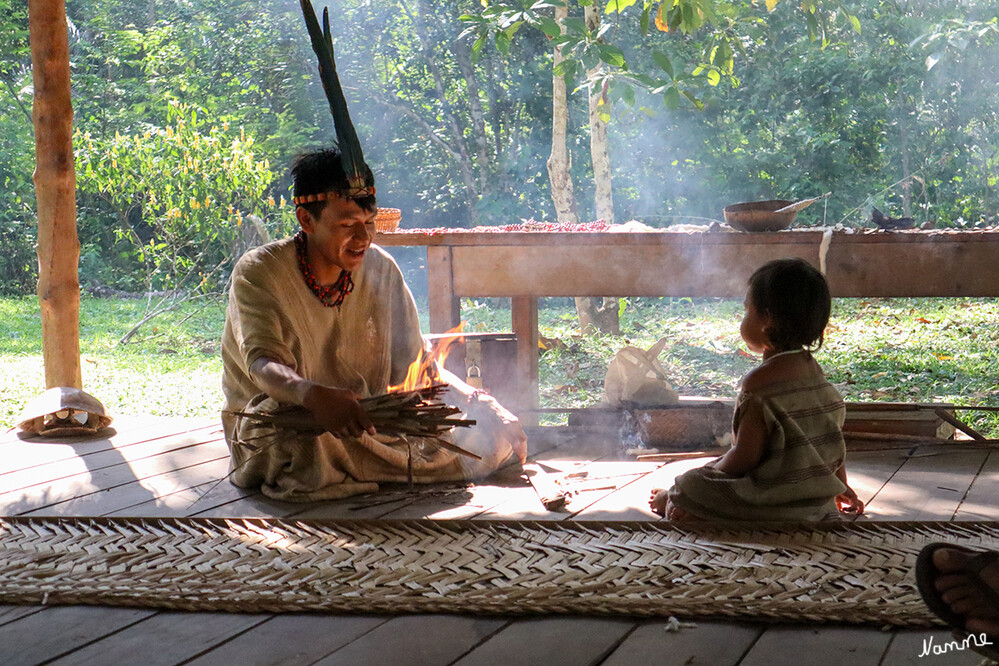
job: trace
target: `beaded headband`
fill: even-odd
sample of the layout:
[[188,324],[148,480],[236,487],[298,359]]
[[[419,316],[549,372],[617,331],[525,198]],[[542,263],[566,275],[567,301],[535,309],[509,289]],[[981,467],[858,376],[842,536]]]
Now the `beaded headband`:
[[[328,192],[299,196],[292,199],[293,204],[297,206],[339,197],[344,195],[337,191],[328,191]],[[349,189],[345,196],[349,198],[361,198],[375,196],[376,187],[357,187]]]

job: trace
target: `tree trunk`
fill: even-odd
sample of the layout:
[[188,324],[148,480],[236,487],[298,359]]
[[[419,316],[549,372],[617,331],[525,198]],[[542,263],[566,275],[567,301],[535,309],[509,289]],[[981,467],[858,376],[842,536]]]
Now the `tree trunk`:
[[39,274],[37,294],[40,302],[46,387],[68,386],[82,388],[79,348],[79,245],[76,226],[75,171],[72,137],[73,112],[71,103],[68,33],[64,0],[29,0],[29,29],[34,90],[33,118],[36,148],[36,167],[34,175],[38,214],[38,246]]
[[500,107],[500,96],[497,90],[497,79],[494,70],[494,57],[491,51],[485,58],[485,64],[490,117],[490,123],[493,133],[493,153],[499,160],[505,144],[502,114]]
[[[570,163],[567,146],[567,125],[568,115],[567,88],[565,80],[562,76],[553,76],[552,150],[547,162],[552,198],[558,222],[562,224],[578,224],[575,196],[570,168]],[[555,19],[561,27],[568,14],[567,4],[555,7]],[[554,49],[554,66],[557,67],[564,59],[561,46]]]
[[[591,157],[594,172],[596,217],[610,224],[614,224],[614,217],[610,163],[607,138],[607,123],[601,116],[610,114],[610,105],[605,89],[601,88],[588,90],[590,133]],[[600,27],[600,10],[595,4],[584,7],[587,30],[592,34],[596,34]],[[597,67],[587,72],[588,77],[598,74],[604,67],[598,63]]]
[[476,147],[479,190],[481,194],[485,192],[491,179],[489,175],[492,171],[485,126],[485,116],[479,96],[480,94],[471,59],[471,51],[467,39],[453,41],[453,53],[465,81],[472,124],[472,138]]
[[[607,124],[600,114],[608,114],[611,109],[604,89],[588,89],[591,153],[595,187],[595,205],[596,217],[610,224],[614,224],[614,217],[610,163],[607,140]],[[581,330],[584,334],[596,331],[616,335],[620,334],[618,298],[594,298],[576,298],[576,304]],[[592,34],[597,34],[600,26],[600,8],[594,4],[584,7],[584,17],[588,31]],[[587,72],[588,77],[598,73],[602,68],[602,64]]]

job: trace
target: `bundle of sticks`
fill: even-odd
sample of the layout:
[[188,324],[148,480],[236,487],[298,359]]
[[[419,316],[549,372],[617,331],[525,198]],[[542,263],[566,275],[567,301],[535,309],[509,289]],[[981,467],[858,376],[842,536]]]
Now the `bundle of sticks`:
[[[469,427],[476,424],[476,420],[451,418],[461,410],[447,404],[440,398],[449,385],[440,383],[421,388],[405,391],[391,391],[385,394],[364,398],[358,401],[379,433],[403,438],[418,437],[430,440],[442,448],[479,460],[480,456],[458,447],[441,436],[455,427]],[[231,411],[232,415],[262,426],[291,430],[299,433],[318,435],[326,430],[316,421],[311,412],[302,406],[291,405],[264,412]]]

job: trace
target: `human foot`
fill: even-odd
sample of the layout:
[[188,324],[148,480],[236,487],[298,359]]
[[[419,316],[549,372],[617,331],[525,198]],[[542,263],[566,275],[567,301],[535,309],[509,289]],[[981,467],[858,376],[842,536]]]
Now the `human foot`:
[[[978,551],[950,544],[935,543],[927,546],[922,550],[917,561],[916,576],[920,591],[930,609],[958,630],[971,634],[985,634],[992,644],[991,649],[996,650],[999,643],[999,551]],[[991,650],[988,656],[995,658]]]
[[972,572],[974,567],[972,562],[975,554],[962,549],[952,548],[939,548],[933,552],[932,559],[934,565],[940,573],[934,584],[944,602],[950,606],[952,611],[966,618],[965,629],[973,633],[984,633],[999,636],[999,554],[992,552],[992,561],[980,569],[976,574]]
[[650,492],[649,506],[652,511],[658,515],[664,517],[666,514],[666,509],[668,502],[668,489],[654,488]]

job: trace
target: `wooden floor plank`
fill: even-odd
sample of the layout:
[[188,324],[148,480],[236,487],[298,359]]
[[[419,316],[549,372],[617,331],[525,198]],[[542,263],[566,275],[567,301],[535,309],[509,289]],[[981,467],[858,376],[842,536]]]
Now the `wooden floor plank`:
[[256,493],[238,499],[232,502],[220,504],[209,508],[202,508],[200,503],[190,506],[187,510],[186,516],[203,518],[207,517],[216,518],[271,518],[280,519],[290,517],[293,512],[301,510],[302,504],[291,503],[273,500],[260,493]]
[[23,474],[6,475],[9,483],[0,494],[0,514],[14,515],[93,492],[104,490],[166,471],[199,463],[228,454],[227,449],[214,438],[207,439],[187,436],[174,439],[141,443],[121,449],[114,449],[91,456],[86,456],[26,470]]
[[882,666],[978,666],[983,658],[971,650],[950,650],[943,654],[933,654],[933,645],[944,648],[953,638],[949,629],[922,629],[920,630],[896,630],[890,645],[882,661]]
[[[512,488],[525,488],[520,467],[516,464],[506,466],[485,479],[469,483],[458,482],[420,485],[410,488],[404,484],[382,484],[378,492],[329,502],[315,503],[300,509],[292,514],[294,518],[331,520],[342,519],[404,519],[425,518],[446,519],[467,519],[479,514],[509,498],[508,492]],[[555,443],[535,440],[529,447],[532,461],[538,455],[549,455]]]
[[184,662],[267,620],[270,615],[248,615],[221,613],[202,613],[160,612],[151,617],[73,652],[51,663],[61,666],[105,666],[111,664],[118,666],[173,666]]
[[208,419],[178,419],[174,417],[133,417],[125,425],[116,423],[110,437],[38,438],[22,439],[8,435],[0,445],[0,485],[5,484],[4,475],[31,467],[39,466],[83,456],[88,456],[104,451],[167,438],[176,438],[188,435],[195,436],[199,433],[219,429],[219,422]]
[[353,510],[362,511],[380,506],[388,510],[381,517],[388,519],[467,519],[502,501],[512,486],[501,486],[487,479],[466,485],[439,484],[415,491],[418,495],[405,501],[399,501],[399,495],[382,498],[380,493],[356,499]]
[[0,625],[9,623],[31,614],[44,610],[45,606],[11,605],[0,604]]
[[[702,466],[714,458],[704,457],[665,464],[654,467],[649,473],[618,490],[585,507],[571,518],[580,521],[621,520],[659,520],[660,516],[653,513],[649,507],[649,499],[653,488],[671,488],[676,477],[690,469]],[[576,509],[575,503],[571,503],[569,508]]]
[[371,631],[386,622],[388,618],[375,616],[342,616],[303,614],[281,614],[255,626],[252,630],[239,635],[203,654],[185,666],[215,666],[232,664],[242,666],[301,666],[314,663]]
[[492,666],[496,664],[517,664],[521,666],[581,666],[600,663],[636,625],[635,621],[624,619],[563,617],[547,617],[513,622],[456,662],[456,666]]
[[[474,515],[471,519],[482,520],[523,520],[554,521],[561,520],[569,515],[569,511],[555,512],[547,510],[542,503],[535,489],[530,485],[522,485],[508,489],[502,501]],[[542,457],[537,462],[545,472],[556,476],[571,472],[583,471],[590,461],[575,459]]]
[[953,520],[961,521],[970,520],[999,520],[999,450],[992,450],[955,514]]
[[957,509],[990,451],[979,449],[949,449],[942,451],[936,446],[933,450],[919,449],[907,459],[899,470],[871,501],[865,513],[868,518],[876,520],[938,520],[949,521]]
[[668,622],[661,620],[654,620],[641,623],[602,664],[602,666],[632,666],[636,664],[665,664],[717,666],[735,666],[763,632],[763,626],[730,622],[698,622],[672,630],[668,629]]
[[[16,471],[11,471],[0,477],[0,497],[5,497],[16,491],[38,485],[50,484],[56,481],[63,482],[71,482],[74,477],[128,462],[210,442],[218,438],[211,428],[201,432],[184,434],[134,442],[126,442],[119,446],[118,442],[112,442],[113,446],[88,454],[70,454],[63,459],[39,465],[32,465]],[[32,454],[47,453],[46,448]],[[41,447],[47,447],[52,445],[37,445]]]
[[905,463],[908,458],[907,452],[903,451],[887,450],[880,451],[848,452],[846,464],[847,476],[850,485],[865,504],[869,504]]
[[393,618],[328,656],[316,662],[316,666],[330,666],[336,664],[355,666],[383,666],[387,664],[419,664],[423,666],[433,666],[450,664],[504,626],[505,621],[498,619],[448,615],[412,615]]
[[767,628],[738,665],[743,666],[800,666],[804,664],[811,666],[878,666],[891,638],[890,633],[864,628],[832,626],[826,625],[819,627],[776,626]]
[[191,450],[183,456],[153,458],[94,472],[90,482],[82,482],[76,488],[76,496],[67,499],[50,497],[46,491],[30,496],[27,500],[38,505],[19,511],[19,515],[50,516],[82,516],[103,515],[167,495],[181,489],[215,480],[227,469],[228,454],[207,448],[200,451]]
[[586,476],[579,479],[567,479],[562,482],[562,488],[570,492],[567,507],[571,515],[565,519],[575,520],[583,514],[601,505],[607,513],[617,515],[632,508],[632,497],[622,492],[627,488],[634,492],[641,486],[647,487],[646,477],[663,465],[659,463],[642,462],[631,460],[606,460],[592,462],[584,470]]
[[[171,517],[181,517],[212,510],[246,497],[257,496],[261,493],[237,488],[225,479],[216,479],[191,487],[183,488],[175,492],[112,512],[104,514],[110,516]],[[220,468],[220,474],[224,472]]]
[[117,631],[153,616],[156,612],[151,610],[76,606],[51,607],[0,627],[0,664],[6,666],[35,665],[71,652]]
[[[388,519],[409,519],[430,518],[440,520],[470,519],[483,514],[509,499],[513,490],[526,490],[530,485],[522,467],[518,464],[512,464],[501,469],[486,478],[467,484],[457,492],[449,492],[450,484],[441,485],[440,490],[429,488],[412,501],[393,503],[390,511],[381,516]],[[535,462],[540,458],[551,456],[558,450],[564,450],[566,442],[559,446],[557,441],[539,441],[537,437],[533,442],[529,440],[529,462]],[[369,502],[379,500],[376,494]]]

